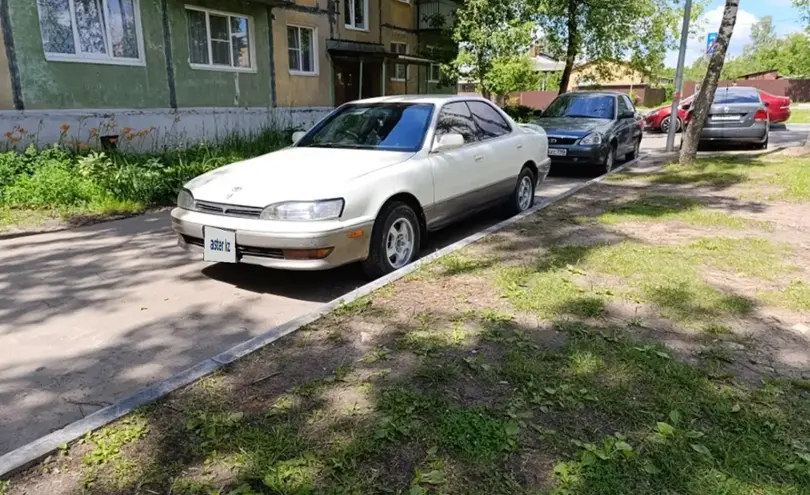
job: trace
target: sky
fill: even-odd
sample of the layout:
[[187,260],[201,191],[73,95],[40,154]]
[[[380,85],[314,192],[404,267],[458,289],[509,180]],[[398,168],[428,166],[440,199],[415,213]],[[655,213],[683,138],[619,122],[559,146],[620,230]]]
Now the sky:
[[[736,56],[741,54],[744,46],[751,41],[751,26],[760,18],[768,15],[772,16],[777,33],[779,36],[802,30],[801,20],[798,11],[792,7],[792,0],[741,0],[736,23],[728,51],[730,56]],[[707,33],[712,32],[717,32],[720,24],[725,3],[725,0],[711,0],[707,6],[702,17],[699,21],[700,29],[696,37],[689,39],[686,56],[686,66],[690,65],[705,52]],[[674,50],[667,54],[665,61],[666,66],[675,67],[677,63],[678,51]]]

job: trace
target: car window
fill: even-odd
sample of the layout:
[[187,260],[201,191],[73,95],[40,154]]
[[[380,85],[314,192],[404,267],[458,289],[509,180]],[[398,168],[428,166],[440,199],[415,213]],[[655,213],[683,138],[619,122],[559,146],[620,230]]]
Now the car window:
[[629,97],[628,95],[624,95],[621,97],[625,100],[628,110],[634,113],[635,113],[636,109],[633,103]]
[[549,106],[543,114],[542,118],[568,117],[575,118],[584,118],[615,119],[615,112],[616,98],[612,95],[580,93],[574,93],[570,94],[565,94],[555,99]]
[[479,130],[481,139],[489,139],[508,134],[511,130],[510,126],[502,116],[490,105],[486,103],[478,101],[469,101],[467,103],[472,112],[474,122],[476,123]]
[[630,111],[630,107],[628,107],[628,102],[625,97],[619,97],[618,100],[618,112],[620,115],[626,112]]
[[760,99],[759,94],[756,90],[752,91],[743,91],[726,88],[719,88],[715,93],[714,104],[725,104],[748,103],[760,103]]
[[418,151],[421,147],[435,107],[429,104],[385,103],[383,104],[361,104],[347,105],[321,123],[300,140],[296,147],[316,147],[366,149],[396,151]]
[[472,114],[466,103],[462,102],[456,102],[445,105],[440,112],[437,124],[436,137],[450,133],[456,133],[461,134],[464,138],[465,143],[470,143],[478,140],[478,131]]

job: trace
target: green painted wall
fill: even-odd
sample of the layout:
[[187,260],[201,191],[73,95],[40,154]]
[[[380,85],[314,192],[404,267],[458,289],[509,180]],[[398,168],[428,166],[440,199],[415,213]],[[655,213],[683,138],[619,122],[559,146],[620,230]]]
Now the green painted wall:
[[178,106],[183,107],[254,107],[271,106],[270,92],[271,74],[269,64],[269,33],[266,7],[260,4],[239,0],[188,0],[186,4],[252,17],[253,37],[255,44],[255,57],[254,64],[257,72],[229,72],[194,69],[190,67],[187,32],[187,18],[183,2],[175,0],[169,3]]
[[146,66],[128,66],[75,62],[46,62],[41,37],[36,0],[9,2],[11,24],[13,29],[25,109],[117,108],[167,108],[169,103],[166,67],[163,46],[163,34],[159,0],[140,0],[145,50]]

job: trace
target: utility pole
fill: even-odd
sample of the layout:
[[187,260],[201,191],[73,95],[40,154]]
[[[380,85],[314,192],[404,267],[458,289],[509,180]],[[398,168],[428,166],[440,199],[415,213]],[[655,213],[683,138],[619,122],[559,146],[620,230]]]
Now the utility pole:
[[666,152],[673,152],[677,124],[678,120],[678,109],[680,104],[683,75],[689,30],[692,0],[686,0],[681,35],[680,45],[673,97],[670,119],[670,124],[666,146]]

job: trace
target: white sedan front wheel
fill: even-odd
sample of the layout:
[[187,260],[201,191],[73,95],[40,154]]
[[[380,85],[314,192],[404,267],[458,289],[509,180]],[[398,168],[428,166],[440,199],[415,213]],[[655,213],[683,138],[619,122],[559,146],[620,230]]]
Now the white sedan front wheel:
[[370,279],[378,278],[405,266],[415,260],[419,253],[421,238],[421,231],[417,215],[411,207],[404,203],[395,201],[387,204],[381,210],[375,223],[370,241],[369,256],[363,263],[363,270]]

